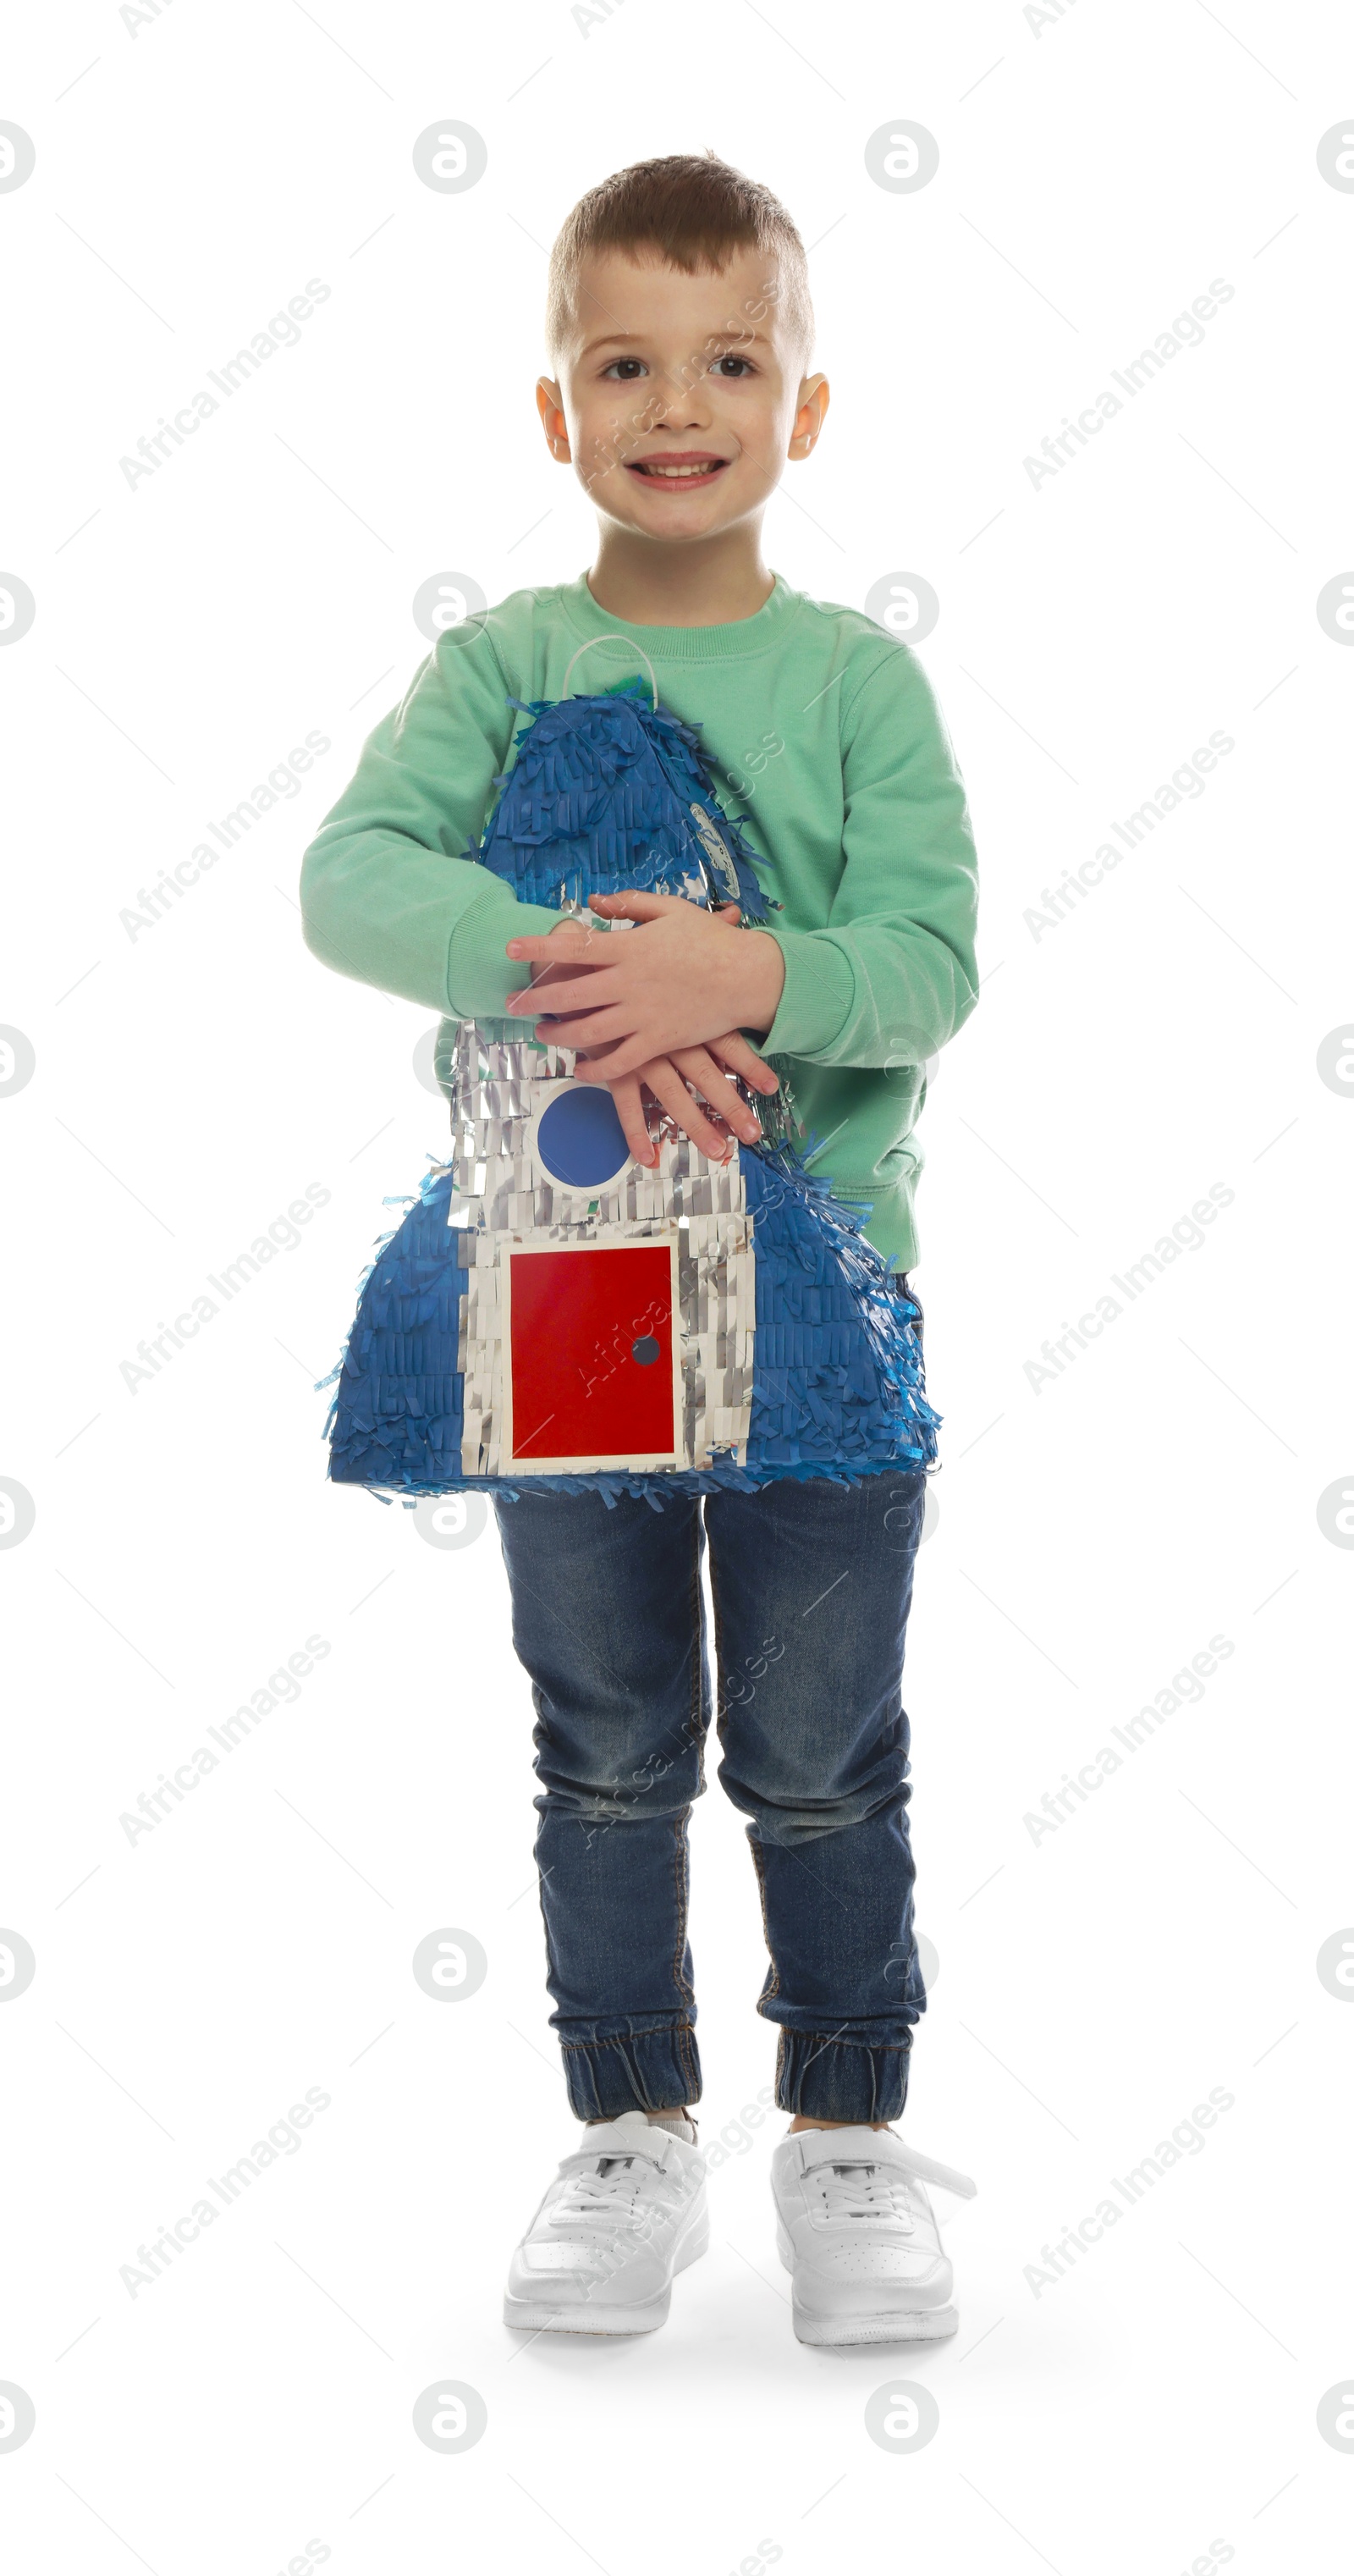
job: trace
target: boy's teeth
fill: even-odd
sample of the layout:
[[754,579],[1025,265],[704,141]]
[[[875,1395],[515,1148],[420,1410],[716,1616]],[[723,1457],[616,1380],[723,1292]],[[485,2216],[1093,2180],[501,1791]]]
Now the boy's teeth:
[[650,462],[643,468],[647,473],[671,479],[706,474],[710,469],[710,460],[691,465],[669,465]]

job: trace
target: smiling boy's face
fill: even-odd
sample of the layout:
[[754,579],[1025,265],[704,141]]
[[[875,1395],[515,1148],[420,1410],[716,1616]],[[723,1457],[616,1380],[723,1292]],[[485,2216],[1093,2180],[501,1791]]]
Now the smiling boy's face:
[[599,512],[636,536],[677,544],[713,537],[762,510],[785,466],[812,451],[827,407],[828,389],[823,375],[802,376],[803,351],[780,298],[776,259],[753,249],[739,249],[722,272],[691,273],[619,252],[590,255],[579,269],[569,341],[559,352],[560,381],[541,378],[536,398],[553,456],[574,467]]

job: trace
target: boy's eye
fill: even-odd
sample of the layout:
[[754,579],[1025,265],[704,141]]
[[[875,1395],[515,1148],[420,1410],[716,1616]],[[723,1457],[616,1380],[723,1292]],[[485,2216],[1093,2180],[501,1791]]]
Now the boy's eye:
[[630,357],[611,362],[603,371],[604,378],[609,377],[619,381],[633,381],[639,376],[646,372],[643,361]]
[[712,361],[711,372],[724,375],[735,380],[742,374],[750,374],[755,371],[747,359],[736,353],[726,353]]

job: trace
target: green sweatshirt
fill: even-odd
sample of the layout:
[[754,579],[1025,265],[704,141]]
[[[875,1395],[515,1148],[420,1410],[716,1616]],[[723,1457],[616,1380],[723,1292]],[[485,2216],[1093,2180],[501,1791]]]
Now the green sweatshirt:
[[[796,1118],[812,1142],[811,1165],[844,1200],[872,1207],[865,1231],[900,1269],[918,1256],[911,1203],[921,1159],[912,1131],[926,1092],[923,1068],[976,1004],[974,850],[962,784],[928,678],[912,652],[858,612],[795,593],[779,576],[764,608],[747,620],[696,628],[632,625],[602,611],[582,577],[573,583],[521,592],[440,638],[401,702],[368,737],[354,778],[306,852],[300,885],[306,939],[314,954],[339,971],[451,1016],[494,1022],[518,1040],[529,1032],[502,1013],[529,973],[503,953],[511,936],[547,932],[558,915],[518,901],[504,882],[462,853],[481,833],[524,717],[506,701],[559,699],[572,658],[590,638],[618,635],[649,657],[663,707],[699,729],[723,811],[743,818],[787,971],[775,1023],[757,1042],[789,1089]],[[570,676],[569,694],[601,691],[644,666],[614,643],[585,654]]]

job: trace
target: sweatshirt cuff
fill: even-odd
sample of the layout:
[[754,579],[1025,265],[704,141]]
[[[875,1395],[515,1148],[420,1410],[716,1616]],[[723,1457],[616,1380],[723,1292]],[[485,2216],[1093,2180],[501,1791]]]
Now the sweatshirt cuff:
[[797,1056],[801,1059],[827,1061],[852,1012],[855,982],[850,961],[831,939],[819,933],[788,931],[769,924],[759,924],[781,947],[785,965],[785,980],[774,1022],[758,1043],[762,1053]]
[[508,999],[532,980],[530,962],[508,958],[504,952],[510,938],[549,935],[561,917],[558,913],[519,902],[500,879],[492,879],[483,896],[456,925],[450,937],[447,960],[447,990],[449,1014],[457,1018],[505,1017]]

